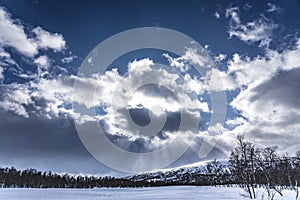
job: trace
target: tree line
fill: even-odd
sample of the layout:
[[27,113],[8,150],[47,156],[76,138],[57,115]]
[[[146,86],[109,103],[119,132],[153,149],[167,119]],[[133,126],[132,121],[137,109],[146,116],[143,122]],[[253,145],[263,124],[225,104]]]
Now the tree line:
[[0,168],[0,187],[9,188],[13,187],[30,188],[84,188],[107,187],[134,187],[149,186],[145,183],[142,183],[138,181],[132,181],[125,178],[119,178],[108,176],[101,177],[91,176],[71,175],[67,174],[61,175],[50,171],[46,172],[37,171],[36,169],[32,169],[18,170],[13,167],[9,168]]

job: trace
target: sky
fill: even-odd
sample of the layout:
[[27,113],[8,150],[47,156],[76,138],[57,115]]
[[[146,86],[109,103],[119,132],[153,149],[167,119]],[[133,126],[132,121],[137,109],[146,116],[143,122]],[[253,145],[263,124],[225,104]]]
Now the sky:
[[[195,0],[137,1],[133,0],[117,1],[64,1],[30,0],[18,1],[0,0],[0,165],[21,168],[34,168],[62,173],[119,175],[125,173],[182,165],[205,160],[227,158],[234,147],[236,135],[241,134],[260,147],[277,145],[279,152],[293,155],[300,150],[299,136],[300,132],[300,20],[300,1],[201,1]],[[182,52],[171,49],[183,43],[184,37],[194,40],[187,46],[182,46]],[[110,56],[116,57],[102,71],[100,66]],[[163,48],[130,48],[140,44]],[[123,40],[112,43],[110,39],[124,36]],[[130,36],[131,40],[124,40],[126,34]]]

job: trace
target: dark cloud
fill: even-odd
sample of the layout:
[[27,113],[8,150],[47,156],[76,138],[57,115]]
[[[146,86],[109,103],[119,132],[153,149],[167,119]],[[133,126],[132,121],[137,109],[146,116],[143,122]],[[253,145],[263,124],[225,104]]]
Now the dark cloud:
[[300,107],[300,94],[299,90],[300,86],[300,68],[296,68],[286,72],[281,72],[276,76],[275,76],[268,81],[256,87],[253,91],[255,95],[252,96],[250,100],[252,102],[263,99],[267,101],[273,101],[277,103],[279,103],[290,108],[292,108],[299,109]]
[[10,165],[21,168],[37,168],[43,170],[52,170],[58,172],[81,173],[92,173],[96,174],[111,173],[117,173],[103,165],[92,157],[87,151],[81,142],[78,136],[74,126],[73,120],[66,118],[61,118],[49,119],[33,117],[29,118],[24,118],[11,113],[4,112],[0,112],[1,121],[0,122],[0,155],[1,165],[12,166]]
[[177,100],[177,98],[175,94],[166,87],[162,85],[154,84],[146,84],[139,88],[137,91],[142,91],[144,95],[148,96],[159,97],[165,99],[171,98],[173,100]]
[[296,68],[288,71],[281,71],[266,81],[244,91],[240,97],[239,102],[241,102],[240,107],[244,116],[247,116],[247,122],[239,127],[239,131],[246,135],[248,139],[253,140],[256,144],[264,146],[271,146],[275,145],[278,146],[281,152],[288,152],[293,155],[300,148],[299,143],[299,132],[300,128],[299,124],[300,110],[300,95],[299,91],[300,85],[300,68]]
[[149,110],[144,108],[134,108],[129,110],[130,116],[135,123],[140,126],[144,126],[148,125],[151,121],[151,119],[149,115]]
[[[154,151],[161,148],[159,145],[154,147],[150,145],[151,141],[154,137],[158,137],[162,142],[165,140],[169,139],[169,136],[165,134],[167,132],[171,134],[178,134],[179,128],[181,128],[182,133],[190,131],[195,132],[195,134],[200,130],[202,130],[203,126],[202,121],[199,122],[198,118],[183,109],[182,112],[167,112],[166,116],[166,120],[161,129],[153,136],[149,136],[149,139],[145,139],[139,138],[133,140],[133,138],[122,133],[118,134],[110,132],[106,128],[106,123],[103,121],[100,123],[109,139],[116,145],[128,151],[133,152],[149,152]],[[162,121],[163,116],[157,116],[153,114],[151,119],[149,115],[150,111],[147,109],[144,108],[140,109],[129,109],[130,116],[135,123],[140,126],[145,126],[151,123],[158,121]],[[134,132],[134,128],[132,128],[130,121],[126,116],[127,110],[123,109],[118,112],[123,115],[122,119],[126,120],[127,125],[126,130],[129,132]],[[185,125],[180,127],[181,119],[182,119],[182,114],[186,121]],[[194,130],[190,127],[194,127],[195,122],[198,124],[198,129]],[[143,133],[142,135],[147,135],[147,133]]]

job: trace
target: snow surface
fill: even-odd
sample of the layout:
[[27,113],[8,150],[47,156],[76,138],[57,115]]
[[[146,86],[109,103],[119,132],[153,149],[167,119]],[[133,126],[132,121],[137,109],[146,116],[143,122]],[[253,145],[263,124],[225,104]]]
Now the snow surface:
[[[173,199],[206,200],[245,200],[250,198],[245,197],[245,193],[242,189],[234,187],[229,188],[227,187],[211,187],[207,186],[203,187],[191,186],[174,186],[172,187],[164,187],[142,188],[106,188],[84,189],[38,189],[16,188],[0,188],[0,200],[75,200],[81,200],[85,199],[90,200],[117,200],[121,199],[128,200],[136,200],[140,199],[147,200]],[[284,197],[277,196],[273,199],[282,200],[294,200],[296,193],[293,191],[283,191]],[[262,198],[263,190],[260,190],[257,199],[262,199]],[[265,196],[263,199],[267,199],[267,195],[265,192]]]

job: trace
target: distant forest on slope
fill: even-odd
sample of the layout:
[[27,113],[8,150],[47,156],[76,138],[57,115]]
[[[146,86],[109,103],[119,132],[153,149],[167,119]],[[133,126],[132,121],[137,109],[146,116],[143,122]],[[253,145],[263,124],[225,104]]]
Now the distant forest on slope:
[[0,168],[0,187],[45,188],[84,188],[107,187],[146,187],[159,186],[182,185],[195,185],[200,186],[209,185],[213,186],[220,185],[237,185],[243,188],[248,193],[250,198],[256,198],[255,188],[260,187],[264,187],[272,196],[271,191],[281,194],[281,191],[286,188],[295,190],[298,196],[298,191],[300,180],[300,150],[295,157],[287,154],[281,155],[277,154],[277,147],[256,148],[253,142],[245,141],[244,136],[240,135],[237,138],[237,145],[231,153],[229,160],[226,162],[220,162],[216,160],[211,161],[205,166],[198,167],[197,170],[188,170],[180,169],[176,171],[163,171],[155,173],[147,173],[119,178],[107,176],[103,177],[72,175],[66,174],[62,175],[50,172],[52,171],[44,172],[38,171],[34,169],[18,170],[13,167],[9,168]]

